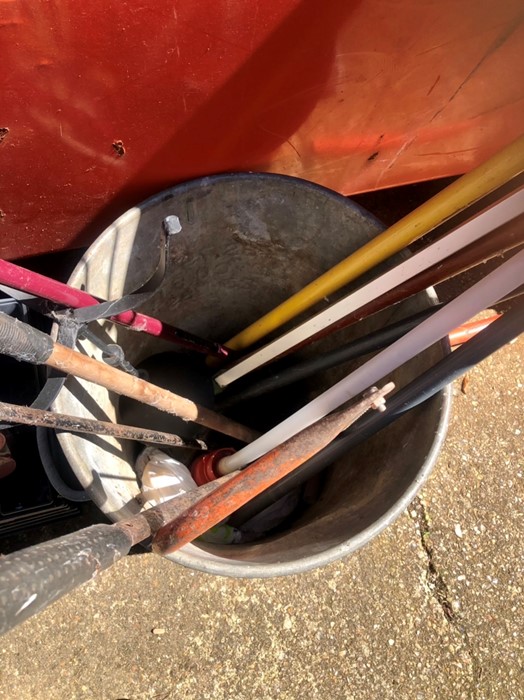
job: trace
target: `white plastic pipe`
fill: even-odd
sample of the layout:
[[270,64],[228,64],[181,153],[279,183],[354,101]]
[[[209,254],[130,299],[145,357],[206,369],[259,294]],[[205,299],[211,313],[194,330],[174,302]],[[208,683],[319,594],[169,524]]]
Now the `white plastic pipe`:
[[238,452],[221,460],[218,466],[219,474],[225,474],[242,468],[318,420],[381,379],[398,367],[445,336],[452,330],[490,306],[524,282],[524,249],[459,296],[366,363],[323,393],[290,417]]
[[460,226],[434,243],[384,274],[350,294],[320,313],[246,357],[231,367],[217,374],[215,380],[219,386],[223,388],[287,351],[356,310],[414,276],[441,261],[524,212],[524,188],[504,200]]

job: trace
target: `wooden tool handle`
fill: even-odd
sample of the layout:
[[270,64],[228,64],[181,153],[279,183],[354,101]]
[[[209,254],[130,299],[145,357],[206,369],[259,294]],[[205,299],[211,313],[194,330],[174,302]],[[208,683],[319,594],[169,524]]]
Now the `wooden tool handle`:
[[250,442],[258,437],[258,433],[174,393],[112,367],[59,344],[55,343],[51,354],[45,364],[61,371],[95,383],[107,389],[149,405],[188,421],[192,421],[245,442]]
[[112,367],[53,341],[49,336],[3,313],[0,313],[0,353],[34,364],[44,364],[71,375],[90,381],[116,393],[123,395],[177,416],[185,420],[194,422],[230,436],[243,442],[250,442],[259,437],[258,433],[229,419],[201,406],[190,400]]

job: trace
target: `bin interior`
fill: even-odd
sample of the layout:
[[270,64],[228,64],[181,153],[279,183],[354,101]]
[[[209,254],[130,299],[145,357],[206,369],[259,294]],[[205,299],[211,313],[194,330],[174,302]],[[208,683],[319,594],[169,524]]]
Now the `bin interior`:
[[[153,298],[140,310],[198,335],[223,342],[384,230],[378,221],[342,196],[304,181],[277,175],[246,174],[209,177],[173,188],[124,213],[88,250],[69,281],[102,298],[117,298],[141,286],[159,261],[159,233],[165,216],[178,216],[182,230],[170,238],[168,274]],[[252,544],[223,546],[200,543],[189,545],[170,557],[185,565],[220,574],[264,576],[297,572],[334,560],[364,544],[405,508],[429,472],[445,435],[449,406],[449,392],[442,392],[345,456],[328,470],[325,486],[318,501],[285,531]],[[114,521],[137,511],[139,490],[133,469],[135,449],[131,443],[109,438],[60,434],[60,443],[76,475],[98,506]],[[56,410],[104,420],[119,420],[119,398],[90,383],[70,377],[55,404]],[[323,351],[414,313],[437,301],[432,289],[318,342],[301,352],[302,358]],[[323,373],[297,387],[291,387],[257,419],[256,410],[249,420],[275,423],[355,368],[355,362]],[[98,330],[103,338],[121,344],[129,361],[135,365],[154,353],[176,350],[173,345],[104,321]],[[446,342],[436,344],[389,376],[400,387],[449,352]],[[316,312],[370,278],[369,274],[314,307]],[[85,340],[78,348],[99,358],[100,352]],[[373,271],[373,276],[401,258],[397,256]],[[310,311],[284,327],[296,325]]]

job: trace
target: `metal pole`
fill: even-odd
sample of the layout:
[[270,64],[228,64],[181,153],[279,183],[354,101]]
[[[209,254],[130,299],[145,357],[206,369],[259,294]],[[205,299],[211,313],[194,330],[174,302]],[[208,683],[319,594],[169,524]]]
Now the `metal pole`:
[[69,432],[111,436],[120,439],[126,439],[170,447],[181,447],[198,450],[207,449],[204,443],[193,441],[186,441],[174,434],[153,430],[78,417],[60,413],[0,402],[0,420],[10,423],[31,425]]

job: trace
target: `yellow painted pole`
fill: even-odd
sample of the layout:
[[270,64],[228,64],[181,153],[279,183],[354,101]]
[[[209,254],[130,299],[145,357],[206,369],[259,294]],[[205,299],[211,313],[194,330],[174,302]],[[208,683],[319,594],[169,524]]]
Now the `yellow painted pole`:
[[524,169],[524,135],[478,167],[463,176],[376,237],[231,339],[225,344],[232,349],[241,350],[251,345],[327,296],[360,276],[373,267],[418,239],[450,217],[521,173]]

